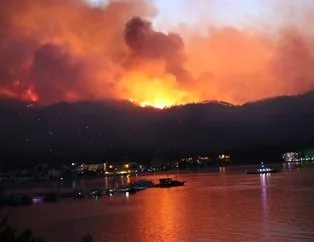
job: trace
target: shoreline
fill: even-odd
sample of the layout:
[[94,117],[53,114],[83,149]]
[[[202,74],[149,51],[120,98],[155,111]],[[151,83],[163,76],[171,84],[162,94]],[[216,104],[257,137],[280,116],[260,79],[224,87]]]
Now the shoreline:
[[[140,174],[124,175],[82,177],[66,177],[62,180],[35,181],[28,182],[24,183],[12,183],[2,184],[3,189],[5,194],[15,192],[28,191],[39,192],[44,190],[57,191],[72,191],[75,189],[79,189],[83,187],[88,187],[93,183],[105,184],[98,187],[104,187],[111,188],[110,183],[115,184],[120,183],[124,184],[131,181],[143,179],[152,180],[158,180],[164,176],[168,176],[190,174],[196,173],[197,174],[202,173],[211,175],[224,173],[225,174],[245,174],[245,171],[248,169],[256,168],[256,165],[248,165],[244,164],[242,165],[231,165],[223,167],[216,167],[202,168],[182,170],[173,170],[152,172],[148,172]],[[283,169],[284,163],[277,162],[279,163],[266,164],[272,168],[278,168]],[[305,165],[305,167],[310,165]]]

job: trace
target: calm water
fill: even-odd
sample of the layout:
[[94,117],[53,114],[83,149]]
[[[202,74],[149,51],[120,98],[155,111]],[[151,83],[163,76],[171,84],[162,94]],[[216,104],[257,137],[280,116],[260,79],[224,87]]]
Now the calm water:
[[298,170],[266,176],[237,174],[204,174],[199,173],[174,175],[174,178],[188,180],[187,186],[178,188],[164,189],[152,188],[131,196],[120,195],[109,197],[104,197],[98,200],[87,199],[81,200],[64,200],[54,204],[36,204],[29,207],[8,208],[0,213],[9,214],[11,222],[19,228],[31,227],[36,234],[44,236],[47,241],[66,242],[78,241],[83,234],[89,233],[94,236],[95,241],[126,241],[130,242],[151,241],[186,241],[190,242],[197,241],[314,241],[314,168],[305,168]]

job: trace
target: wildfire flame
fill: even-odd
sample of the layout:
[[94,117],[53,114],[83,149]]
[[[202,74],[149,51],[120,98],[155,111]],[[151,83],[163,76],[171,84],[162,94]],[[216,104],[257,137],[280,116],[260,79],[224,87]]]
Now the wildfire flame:
[[130,95],[130,101],[143,107],[153,107],[158,109],[162,109],[191,102],[196,99],[196,96],[193,96],[189,93],[183,91],[178,87],[176,79],[173,75],[161,75],[161,77],[155,77],[149,78],[145,71],[133,71],[126,76],[122,81],[121,84],[126,93],[126,95]]
[[33,87],[28,87],[26,88],[22,87],[19,81],[15,81],[10,85],[4,86],[0,86],[0,97],[2,96],[4,97],[22,100],[22,101],[33,102],[37,102],[39,101],[39,97],[37,93],[35,91]]
[[162,109],[166,108],[177,105],[175,104],[170,102],[164,101],[160,100],[162,101],[151,102],[149,101],[145,101],[141,103],[140,104],[141,107],[153,107],[158,109]]

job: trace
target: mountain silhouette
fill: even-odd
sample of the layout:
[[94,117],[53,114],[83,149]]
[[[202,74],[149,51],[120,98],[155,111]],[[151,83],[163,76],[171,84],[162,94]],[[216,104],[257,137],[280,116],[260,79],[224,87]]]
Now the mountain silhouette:
[[0,125],[1,164],[10,163],[25,163],[43,161],[51,162],[77,160],[85,161],[131,159],[148,159],[155,156],[173,157],[181,155],[208,154],[233,151],[236,155],[238,151],[250,151],[262,155],[273,149],[283,150],[304,145],[310,145],[314,137],[314,92],[296,96],[285,96],[268,99],[237,106],[222,102],[207,102],[177,106],[162,110],[147,107],[143,108],[126,101],[88,101],[73,103],[60,103],[49,106],[43,106],[25,103],[13,100],[0,100],[0,107],[1,120]]

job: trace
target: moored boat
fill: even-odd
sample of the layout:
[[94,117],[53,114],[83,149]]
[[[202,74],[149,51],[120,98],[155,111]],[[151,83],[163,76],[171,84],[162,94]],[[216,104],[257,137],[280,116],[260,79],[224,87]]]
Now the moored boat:
[[77,198],[81,198],[79,199],[84,198],[84,193],[81,189],[80,191],[77,191],[73,192],[74,197]]
[[92,189],[91,193],[93,197],[97,198],[101,196],[102,194],[101,190],[99,189]]
[[260,174],[277,173],[281,171],[281,170],[273,168],[266,167],[262,161],[260,165],[258,168],[252,170],[248,170],[247,169],[246,174]]
[[148,188],[154,187],[155,185],[154,183],[148,180],[139,180],[135,182],[130,184],[130,188],[131,187],[137,190],[138,191],[146,190]]
[[185,186],[183,185],[187,182],[186,181],[182,181],[174,180],[170,178],[162,178],[164,179],[159,179],[159,184],[156,185],[156,187],[163,188],[175,187],[180,186]]
[[126,186],[121,188],[117,190],[118,192],[127,193],[136,193],[137,191],[135,187],[128,185],[130,186]]
[[32,198],[24,194],[9,194],[11,195],[3,196],[0,200],[0,205],[9,206],[29,205],[32,204]]
[[103,189],[103,194],[106,195],[113,195],[116,191],[116,189],[112,189],[114,188],[110,189]]

